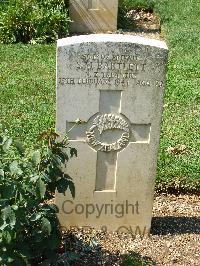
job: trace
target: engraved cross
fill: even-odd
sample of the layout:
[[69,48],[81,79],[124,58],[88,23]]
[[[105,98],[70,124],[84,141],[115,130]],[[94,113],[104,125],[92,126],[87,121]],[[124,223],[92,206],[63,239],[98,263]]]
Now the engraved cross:
[[106,90],[100,90],[99,113],[95,114],[87,121],[73,127],[74,122],[67,122],[67,132],[72,127],[74,128],[69,133],[69,139],[72,140],[87,142],[93,150],[97,152],[96,175],[95,191],[103,191],[116,192],[117,162],[118,153],[125,148],[130,143],[139,142],[148,143],[150,138],[150,124],[132,124],[121,112],[122,91]]

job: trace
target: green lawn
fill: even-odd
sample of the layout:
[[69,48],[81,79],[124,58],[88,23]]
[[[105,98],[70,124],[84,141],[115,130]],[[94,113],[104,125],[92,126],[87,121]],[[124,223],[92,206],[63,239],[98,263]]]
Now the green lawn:
[[[169,50],[169,59],[167,79],[167,85],[165,97],[165,104],[162,128],[161,141],[158,168],[158,176],[157,181],[162,183],[165,182],[169,186],[173,186],[199,189],[200,177],[200,151],[199,147],[200,141],[200,129],[199,125],[200,119],[200,81],[200,68],[199,61],[200,47],[199,43],[200,33],[200,22],[199,18],[200,0],[165,0],[163,1],[157,1],[155,8],[161,19],[163,30],[163,34],[168,44]],[[178,143],[186,146],[185,153],[174,154],[170,154],[166,151],[169,146],[175,147]]]
[[55,123],[55,80],[56,72],[55,57],[56,49],[55,45],[30,45],[14,44],[12,45],[0,45],[0,51],[1,79],[0,84],[1,88],[1,117],[8,123],[13,136],[22,138],[29,145],[36,142],[37,137],[39,133],[50,127],[54,127]]
[[[200,172],[198,141],[200,129],[199,126],[199,108],[200,76],[199,57],[200,51],[199,47],[200,29],[199,20],[200,0],[173,0],[165,1],[156,1],[155,8],[156,12],[160,15],[163,28],[163,34],[167,41],[169,48],[169,61],[163,120],[161,136],[161,141],[158,165],[157,186],[163,187],[173,187],[199,190]],[[19,44],[15,45],[0,45],[0,60],[1,72],[0,77],[1,105],[1,114],[0,118],[7,122],[10,130],[13,136],[18,137],[25,141],[28,146],[34,144],[39,133],[47,128],[55,126],[55,72],[56,68],[55,59],[55,45],[26,45]],[[167,150],[170,146],[177,148],[174,152],[169,153]],[[186,145],[184,151],[179,150],[177,144]]]

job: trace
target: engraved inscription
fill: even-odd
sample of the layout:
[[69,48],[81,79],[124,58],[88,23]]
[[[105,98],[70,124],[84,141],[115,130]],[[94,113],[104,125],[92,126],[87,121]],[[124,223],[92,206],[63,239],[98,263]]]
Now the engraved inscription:
[[117,86],[122,85],[122,87],[127,87],[129,84],[129,80],[132,79],[134,84],[141,87],[148,87],[153,86],[158,87],[160,88],[164,86],[164,85],[163,81],[158,81],[142,80],[135,78],[138,77],[134,74],[129,73],[124,73],[122,77],[123,78],[120,78],[116,75],[111,75],[110,77],[104,73],[102,73],[103,77],[104,78],[97,78],[98,73],[95,72],[95,77],[93,78],[60,78],[58,79],[58,83],[61,85],[68,85],[66,84],[74,85],[78,84],[91,85],[113,85],[117,87]]
[[[88,131],[86,131],[87,140],[88,144],[100,151],[108,152],[112,151],[116,151],[121,149],[125,147],[128,144],[130,136],[130,131],[128,123],[118,115],[110,114],[106,114],[102,115],[99,115],[95,118],[91,127]],[[102,142],[96,138],[95,128],[99,133],[101,136],[103,132],[107,130],[119,129],[123,131],[122,135],[119,139],[112,143],[106,143]]]
[[76,66],[75,65],[77,71],[87,71],[88,73],[87,78],[76,79],[74,83],[80,84],[84,84],[88,85],[92,84],[99,85],[97,84],[104,85],[110,85],[117,86],[121,85],[124,87],[129,87],[129,80],[135,80],[139,72],[146,72],[146,58],[141,58],[137,53],[131,56],[125,55],[115,55],[111,54],[107,55],[99,54],[84,54],[80,56],[80,59]]
[[74,51],[77,55],[78,60],[74,63],[71,59],[71,53],[70,56],[67,49],[66,54],[67,58],[66,62],[66,66],[74,70],[75,75],[64,76],[60,76],[58,82],[59,84],[64,85],[68,84],[73,85],[77,84],[90,86],[91,85],[96,85],[94,86],[102,85],[127,88],[130,84],[130,82],[135,82],[139,73],[143,73],[144,74],[147,70],[148,47],[142,49],[136,45],[131,45],[131,47],[124,45],[122,54],[118,54],[118,52],[113,52],[109,54],[105,54],[98,52],[94,52],[93,48],[87,51],[80,48]]
[[[164,85],[162,80],[159,80],[160,73],[156,80],[152,77],[156,77],[156,73],[159,73],[159,65],[161,65],[164,57],[157,54],[152,55],[151,47],[141,47],[140,45],[134,44],[117,44],[116,49],[113,48],[112,44],[108,43],[103,44],[104,49],[98,49],[98,44],[95,43],[87,48],[80,44],[79,48],[73,47],[69,53],[68,49],[65,49],[64,54],[66,67],[71,71],[65,72],[58,76],[58,83],[63,86],[68,85],[74,86],[79,85],[83,85],[89,87],[93,84],[96,88],[101,86],[107,90],[111,88],[118,90],[124,90],[132,85],[146,89],[152,87],[163,88]],[[93,9],[96,5],[96,1],[91,0],[89,6]],[[71,60],[74,55],[77,60]],[[105,51],[110,48],[110,53]],[[155,63],[156,61],[156,67],[153,67]]]

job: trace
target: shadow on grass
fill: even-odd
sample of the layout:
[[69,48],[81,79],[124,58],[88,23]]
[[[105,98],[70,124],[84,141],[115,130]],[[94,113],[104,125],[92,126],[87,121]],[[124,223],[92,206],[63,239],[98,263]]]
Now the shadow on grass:
[[200,217],[181,217],[167,216],[165,217],[153,217],[152,222],[151,230],[151,234],[155,235],[180,234],[184,234],[188,233],[192,234],[192,233],[196,234],[200,234]]

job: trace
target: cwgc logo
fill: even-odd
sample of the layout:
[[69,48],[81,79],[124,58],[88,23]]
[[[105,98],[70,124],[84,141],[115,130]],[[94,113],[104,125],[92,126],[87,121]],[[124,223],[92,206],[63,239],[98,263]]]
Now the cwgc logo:
[[[149,235],[150,233],[146,226],[142,227],[141,227],[137,225],[138,226],[125,225],[127,226],[123,225],[119,227],[116,230],[117,234],[121,234],[124,233],[132,235],[132,237],[136,238],[136,235],[145,236],[145,235]],[[101,230],[106,233],[108,232],[107,226],[105,225],[101,227]]]
[[[130,131],[128,123],[121,117],[119,115],[111,114],[106,114],[102,115],[99,115],[95,118],[91,127],[86,133],[87,137],[87,143],[97,150],[107,152],[120,150],[120,149],[125,147],[128,144],[130,136]],[[124,131],[123,132],[120,138],[114,142],[109,144],[107,143],[102,142],[96,138],[98,132],[101,136],[104,131],[109,130],[115,130],[113,129],[118,129],[122,131]]]
[[[119,226],[114,232],[116,232],[118,235],[125,234],[123,233],[131,235],[134,239],[135,239],[138,234],[141,237],[150,236],[150,231],[146,226],[142,226],[142,227],[138,225],[134,226],[128,225],[121,225],[123,226]],[[87,229],[91,229],[94,227],[87,225],[83,225],[85,226],[75,227],[77,226],[72,226],[72,228],[78,228],[89,230]],[[100,229],[103,233],[108,233],[109,231],[107,226],[106,225],[102,225]],[[61,230],[63,231],[67,231],[70,227],[69,228],[62,226],[61,225]]]

